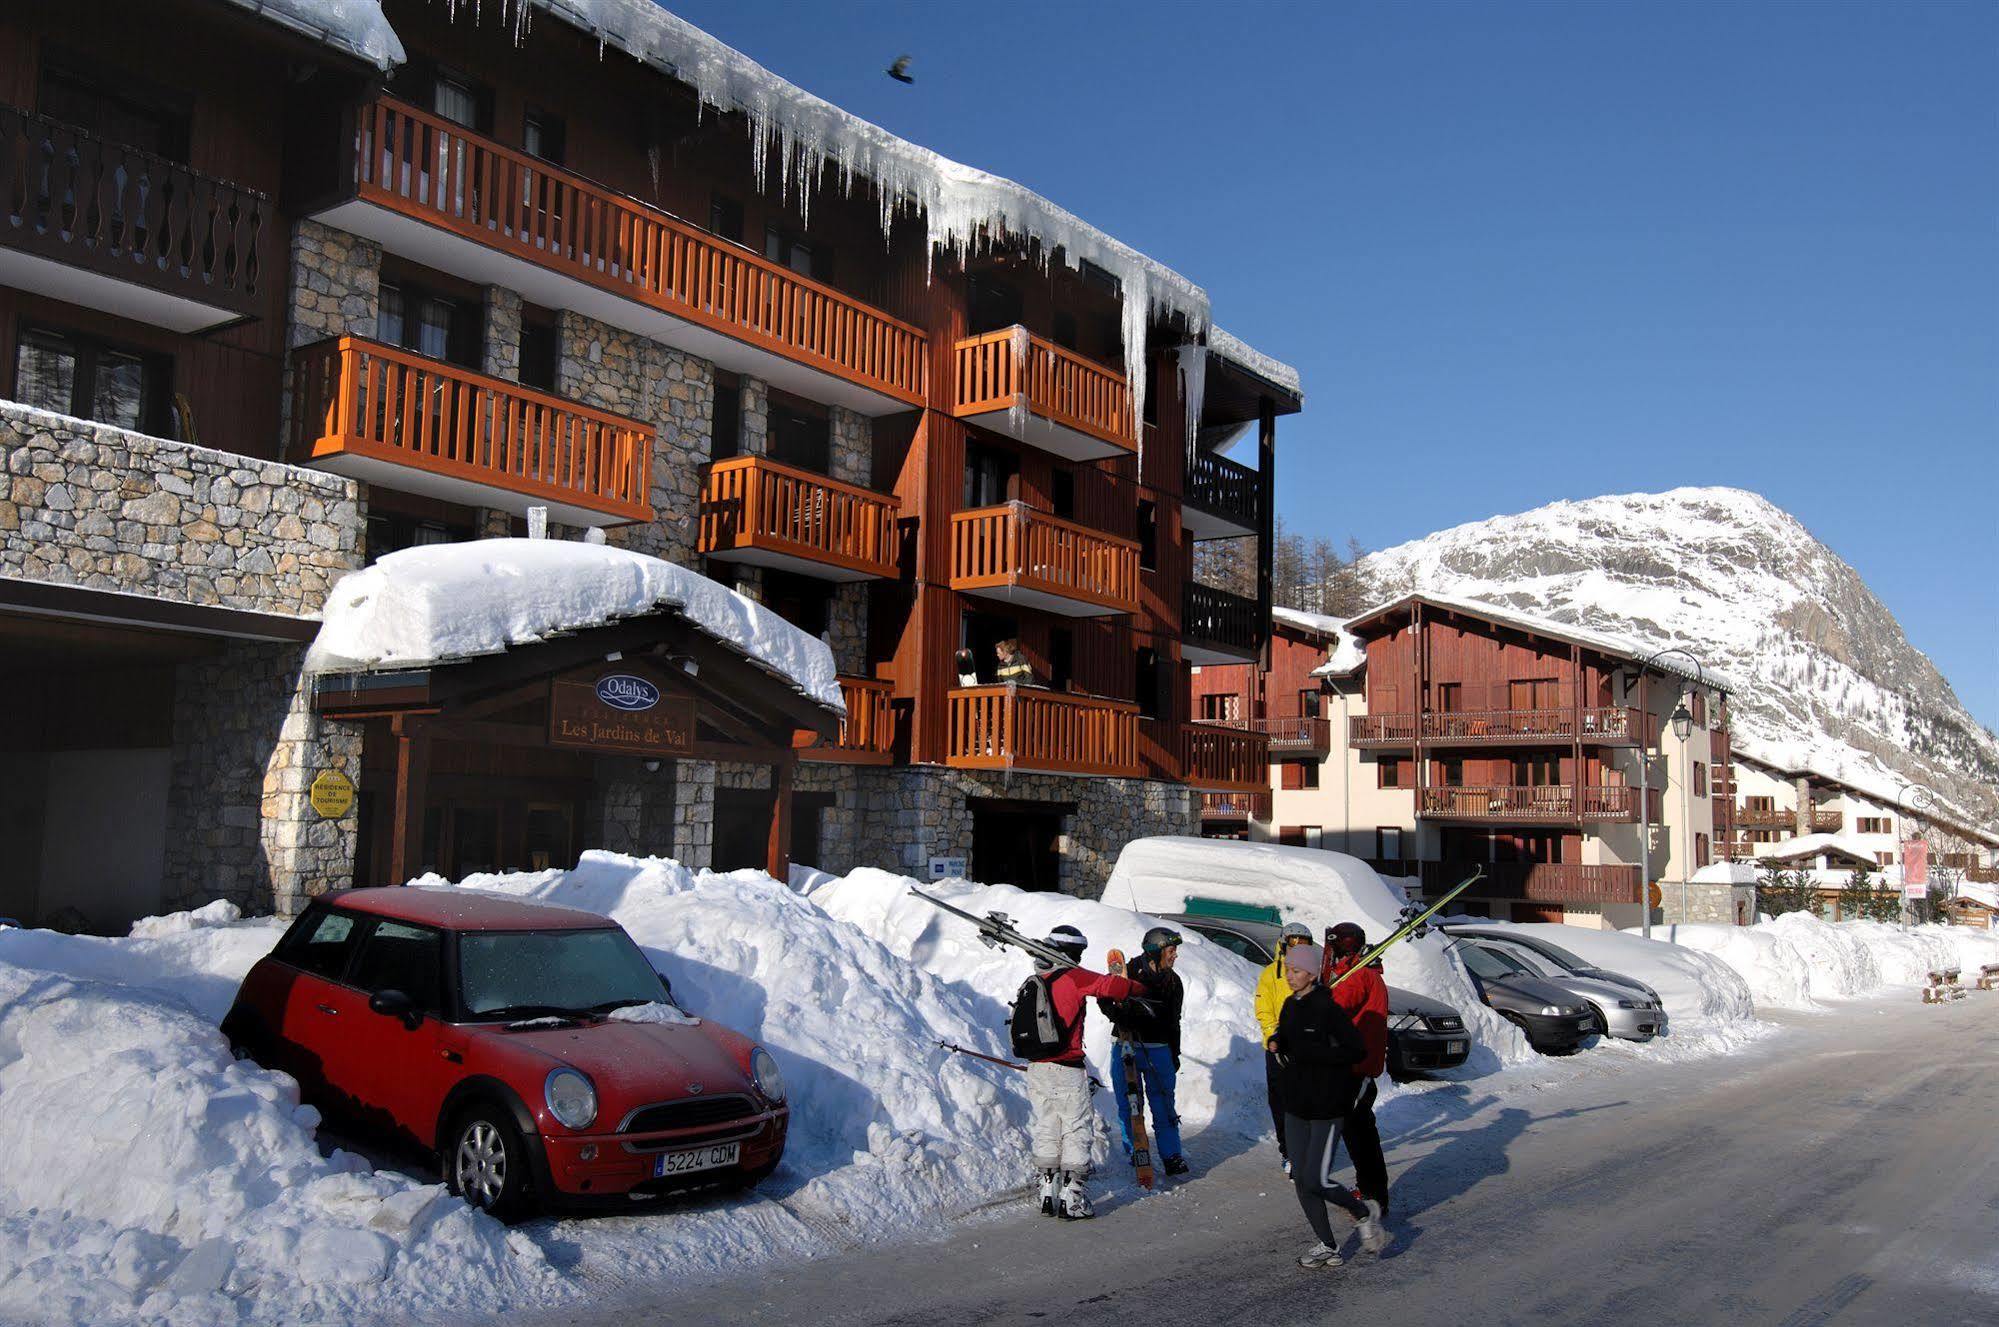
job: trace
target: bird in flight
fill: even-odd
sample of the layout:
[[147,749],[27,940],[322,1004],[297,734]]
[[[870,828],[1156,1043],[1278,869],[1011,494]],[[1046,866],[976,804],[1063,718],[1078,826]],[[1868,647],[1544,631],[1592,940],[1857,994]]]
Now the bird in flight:
[[900,54],[885,71],[892,79],[905,84],[913,84],[916,79],[908,72],[908,68],[912,61],[912,56],[908,54]]

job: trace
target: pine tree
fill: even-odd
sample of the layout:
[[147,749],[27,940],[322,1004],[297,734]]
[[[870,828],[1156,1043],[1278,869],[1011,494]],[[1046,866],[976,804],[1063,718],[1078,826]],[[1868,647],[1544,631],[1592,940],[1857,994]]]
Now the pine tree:
[[1771,864],[1758,880],[1757,910],[1774,918],[1801,909],[1796,875]]
[[1858,920],[1871,919],[1874,907],[1874,897],[1877,892],[1876,884],[1868,867],[1863,863],[1850,872],[1838,895],[1838,909],[1841,920]]

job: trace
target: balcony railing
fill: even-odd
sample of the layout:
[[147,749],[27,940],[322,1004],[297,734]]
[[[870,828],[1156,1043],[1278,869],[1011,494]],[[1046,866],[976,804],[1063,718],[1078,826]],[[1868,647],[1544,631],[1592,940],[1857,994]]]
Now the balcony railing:
[[[257,315],[263,279],[284,280],[284,264],[271,265],[267,232],[272,207],[267,195],[198,173],[185,165],[97,137],[87,131],[17,107],[0,105],[0,246],[43,261],[10,272],[6,283],[180,332],[201,331]],[[61,275],[62,268],[79,270],[120,284]]]
[[1330,720],[1305,715],[1245,720],[1244,727],[1267,736],[1271,757],[1294,757],[1304,755],[1325,755],[1331,750]]
[[1999,866],[1973,866],[1952,868],[1960,871],[1964,882],[1984,884],[1999,883]]
[[[1576,741],[1578,712],[1567,708],[1501,709],[1475,711],[1426,711],[1420,716],[1423,742],[1441,745],[1529,745]],[[1637,710],[1625,707],[1587,707],[1580,711],[1583,744],[1638,745],[1643,722]],[[1417,726],[1415,715],[1360,715],[1351,720],[1351,739],[1355,745],[1409,745]]]
[[1016,502],[957,513],[952,517],[952,589],[1018,603],[1067,616],[1094,616],[1135,611],[1138,605],[1139,549],[1134,541],[1106,535]]
[[1227,792],[1203,791],[1200,795],[1200,811],[1203,822],[1244,823],[1250,820],[1269,822],[1272,814],[1272,802],[1269,790],[1255,792]]
[[1134,453],[1136,447],[1130,389],[1123,375],[1015,326],[959,341],[955,348],[956,377],[953,415],[1076,462]]
[[[1772,807],[1768,808],[1736,808],[1733,815],[1735,824],[1746,827],[1761,827],[1794,830],[1797,822],[1796,810]],[[1844,813],[1836,809],[1826,809],[1814,806],[1808,814],[1809,833],[1837,833],[1844,827]]]
[[1257,532],[1260,488],[1258,472],[1213,452],[1197,450],[1189,466],[1182,521],[1194,539],[1239,537]]
[[[927,343],[922,330],[634,199],[392,98],[382,97],[362,109],[354,131],[351,185],[355,202],[440,229],[521,263],[629,300],[677,320],[910,406],[925,402]],[[577,309],[674,344],[684,339],[649,322],[592,306],[573,286],[534,290],[518,279],[507,280],[540,302]],[[776,376],[757,361],[731,362],[731,353],[708,336],[682,347],[766,379]],[[335,207],[328,219],[363,233],[397,228]],[[501,272],[466,272],[482,279],[499,279]],[[415,255],[443,266],[440,255]]]
[[838,763],[863,764],[888,764],[892,758],[896,730],[890,682],[844,675],[837,678],[847,713],[836,739],[832,744],[805,748],[800,754],[804,759]]
[[706,471],[700,503],[699,551],[717,559],[778,566],[828,579],[847,580],[898,575],[894,498],[759,456],[741,456],[714,462]]
[[1254,660],[1264,644],[1266,622],[1258,613],[1256,600],[1195,581],[1187,581],[1183,597],[1183,652],[1190,662],[1201,664]]
[[1641,868],[1632,865],[1510,862],[1477,864],[1455,861],[1369,861],[1370,866],[1385,877],[1417,877],[1424,894],[1440,893],[1463,881],[1476,868],[1487,876],[1468,892],[1479,897],[1530,901],[1605,904],[1639,903],[1640,899]]
[[1261,734],[1238,727],[1218,724],[1190,723],[1183,726],[1181,756],[1184,782],[1199,788],[1252,793],[1269,789],[1269,741]]
[[1138,706],[1129,703],[1025,687],[997,685],[952,690],[948,696],[948,746],[945,764],[958,768],[1029,771],[1129,777],[1138,775]]
[[376,342],[346,336],[295,352],[291,457],[325,469],[396,489],[520,513],[532,505],[547,505],[553,519],[566,524],[595,526],[649,521],[652,426]]
[[[1636,821],[1639,789],[1630,786],[1576,785],[1547,785],[1428,786],[1422,790],[1421,814],[1435,818],[1510,823],[1602,821]],[[1651,789],[1651,820],[1657,821],[1661,804],[1658,789]]]

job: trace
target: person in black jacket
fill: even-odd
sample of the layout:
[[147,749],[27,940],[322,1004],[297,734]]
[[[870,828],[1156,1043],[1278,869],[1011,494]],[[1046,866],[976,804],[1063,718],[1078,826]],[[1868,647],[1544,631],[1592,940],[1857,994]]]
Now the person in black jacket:
[[[1152,1121],[1156,1149],[1166,1175],[1185,1175],[1190,1169],[1183,1154],[1176,1103],[1177,1071],[1179,1067],[1184,986],[1173,970],[1182,936],[1167,927],[1154,927],[1144,935],[1141,955],[1128,961],[1124,975],[1141,986],[1142,1001],[1099,1001],[1112,1023],[1121,1054],[1128,1050],[1136,1061]],[[1130,1094],[1120,1084],[1115,1094],[1127,1156],[1133,1149]]]
[[1354,1217],[1364,1249],[1378,1253],[1387,1243],[1386,1232],[1367,1207],[1332,1175],[1340,1140],[1341,1122],[1352,1106],[1359,1082],[1354,1067],[1366,1058],[1366,1044],[1354,1024],[1319,981],[1323,959],[1321,948],[1309,944],[1293,946],[1285,955],[1285,979],[1292,992],[1280,1011],[1273,1049],[1281,1065],[1287,1155],[1292,1160],[1292,1178],[1298,1199],[1318,1242],[1297,1260],[1302,1267],[1337,1267],[1342,1263],[1326,1206],[1330,1203]]

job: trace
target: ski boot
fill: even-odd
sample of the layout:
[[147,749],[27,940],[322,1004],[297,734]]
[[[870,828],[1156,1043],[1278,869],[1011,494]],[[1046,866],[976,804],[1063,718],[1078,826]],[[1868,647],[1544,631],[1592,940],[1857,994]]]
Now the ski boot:
[[1076,1220],[1093,1218],[1094,1212],[1080,1179],[1074,1172],[1064,1171],[1062,1178],[1059,1214],[1063,1219]]
[[1055,1169],[1043,1169],[1041,1173],[1039,1191],[1039,1211],[1045,1217],[1053,1217],[1057,1215],[1058,1184]]
[[1175,1177],[1190,1173],[1190,1167],[1183,1157],[1176,1156],[1167,1158],[1163,1162],[1164,1173],[1168,1176]]

